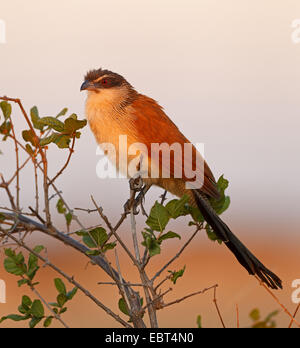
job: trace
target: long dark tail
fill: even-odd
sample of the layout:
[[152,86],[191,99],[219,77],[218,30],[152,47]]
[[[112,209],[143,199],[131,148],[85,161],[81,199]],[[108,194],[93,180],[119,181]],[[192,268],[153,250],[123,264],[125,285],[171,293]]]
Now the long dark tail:
[[240,264],[248,271],[250,275],[256,275],[266,284],[271,288],[274,289],[282,288],[282,282],[279,277],[266,268],[242,243],[230,230],[227,225],[223,222],[210,205],[206,198],[202,196],[202,194],[196,190],[192,190],[197,204],[203,216],[206,221],[212,228],[216,234],[218,238],[224,242],[224,243],[231,251],[236,257]]

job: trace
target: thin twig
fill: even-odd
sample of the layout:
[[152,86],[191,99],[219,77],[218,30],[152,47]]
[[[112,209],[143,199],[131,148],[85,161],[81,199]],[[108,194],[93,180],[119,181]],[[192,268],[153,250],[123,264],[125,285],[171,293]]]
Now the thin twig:
[[[293,318],[295,318],[297,314],[300,307],[300,302],[297,307],[293,316]],[[291,321],[288,328],[291,328],[293,324],[294,320],[291,320]]]
[[163,308],[179,303],[183,301],[188,298],[195,296],[199,294],[203,294],[208,291],[212,289],[214,289],[218,286],[217,284],[215,285],[204,289],[190,294],[176,300],[165,304],[163,304]]
[[287,309],[279,300],[269,288],[255,275],[256,279],[259,281],[260,285],[264,287],[265,289],[273,298],[281,307],[284,311],[292,320],[292,322],[294,322],[300,329],[300,325],[299,323]]
[[239,311],[238,303],[237,305],[236,303],[236,308],[237,322],[237,328],[240,328]]
[[[114,282],[99,282],[96,284],[101,285],[113,285],[118,286],[118,284]],[[126,283],[126,285],[131,286],[143,287],[144,286],[143,284],[135,283]]]
[[196,230],[188,240],[183,246],[178,253],[159,270],[154,276],[151,280],[153,282],[156,278],[160,276],[160,274],[176,260],[183,252],[186,248],[188,246],[199,231],[201,228],[201,226],[198,226]]
[[71,149],[70,147],[69,150],[69,155],[66,162],[59,172],[56,175],[48,184],[49,185],[50,185],[61,175],[68,165],[71,159],[73,153],[74,153],[75,140],[76,138],[74,134],[72,141]]
[[214,289],[214,296],[213,301],[215,306],[220,320],[222,324],[223,328],[226,328],[220,311],[217,303],[217,298],[216,293],[217,285]]

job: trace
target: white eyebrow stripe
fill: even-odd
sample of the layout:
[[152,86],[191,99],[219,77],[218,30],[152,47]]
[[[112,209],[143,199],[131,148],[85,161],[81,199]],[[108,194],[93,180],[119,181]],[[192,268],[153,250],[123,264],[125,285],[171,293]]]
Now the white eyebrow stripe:
[[104,75],[95,80],[92,81],[95,83],[97,83],[106,77],[110,76],[108,75]]

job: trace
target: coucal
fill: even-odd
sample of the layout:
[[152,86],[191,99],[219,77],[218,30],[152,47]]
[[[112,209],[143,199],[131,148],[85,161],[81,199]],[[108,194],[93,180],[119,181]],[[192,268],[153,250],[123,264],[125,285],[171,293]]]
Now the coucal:
[[[151,163],[151,143],[165,143],[171,145],[175,143],[183,144],[191,144],[164,112],[161,106],[154,100],[138,92],[119,74],[101,68],[87,72],[80,90],[87,90],[88,94],[85,107],[87,119],[96,139],[99,144],[110,143],[115,146],[117,157],[119,153],[119,135],[127,135],[128,146],[137,143],[145,144],[148,150],[147,155],[148,163]],[[178,167],[178,163],[172,155],[170,161],[170,177],[161,176],[162,168],[159,169],[160,176],[143,178],[146,185],[156,185],[179,197],[187,194],[190,198],[190,203],[198,208],[206,221],[212,228],[218,238],[223,241],[244,268],[252,275],[256,275],[271,288],[275,289],[282,288],[282,281],[259,261],[231,231],[227,225],[223,222],[211,206],[209,202],[209,197],[218,198],[219,194],[214,176],[205,161],[203,159],[203,166],[196,168],[202,178],[202,187],[193,189],[186,186],[189,179],[182,168],[182,177],[178,177],[173,174]],[[202,157],[193,146],[193,155],[189,163],[185,163],[191,172],[195,165],[196,158]],[[181,160],[179,165],[184,166]]]

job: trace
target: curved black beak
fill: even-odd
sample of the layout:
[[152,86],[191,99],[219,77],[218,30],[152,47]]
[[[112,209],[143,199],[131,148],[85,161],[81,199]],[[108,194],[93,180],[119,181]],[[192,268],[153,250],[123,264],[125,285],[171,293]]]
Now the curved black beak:
[[87,90],[91,88],[94,88],[94,84],[92,82],[88,81],[84,81],[80,88],[80,91]]

